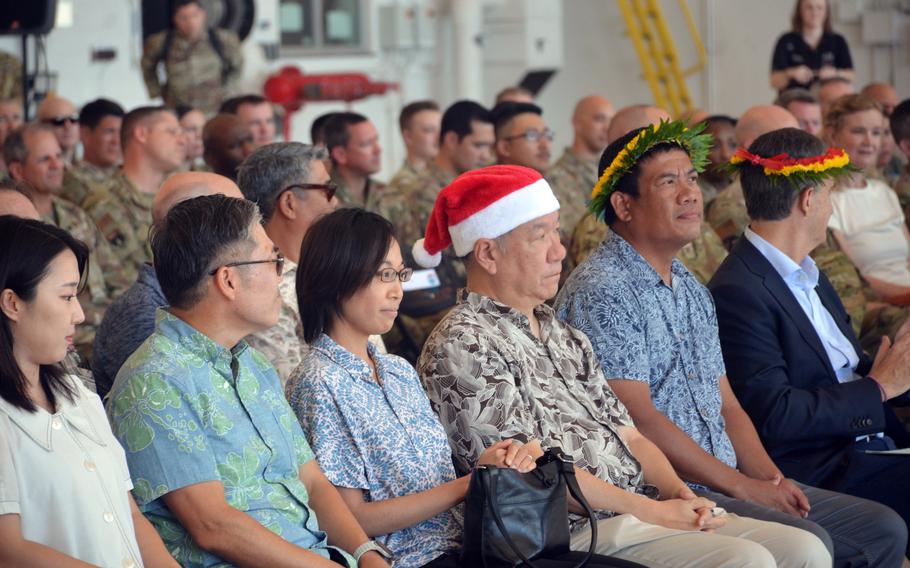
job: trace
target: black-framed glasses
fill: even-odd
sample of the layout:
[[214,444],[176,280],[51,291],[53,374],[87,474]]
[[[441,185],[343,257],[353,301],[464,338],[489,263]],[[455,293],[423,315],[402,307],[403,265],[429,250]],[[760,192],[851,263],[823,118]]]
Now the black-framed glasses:
[[322,184],[302,183],[304,184],[295,184],[288,186],[281,191],[279,195],[287,191],[296,190],[321,190],[325,196],[326,200],[330,202],[338,190],[338,185],[334,182],[330,181]]
[[283,274],[283,269],[285,261],[285,258],[282,254],[278,253],[276,258],[268,259],[245,261],[240,261],[228,263],[220,266],[209,272],[209,276],[214,276],[220,268],[235,267],[268,263],[275,263],[276,267],[276,272],[279,277]]
[[523,138],[529,142],[534,143],[538,142],[542,137],[548,141],[553,141],[556,132],[546,127],[542,132],[535,129],[530,129],[520,134],[506,137],[503,140],[511,141],[519,138]]
[[60,127],[68,122],[72,124],[77,124],[79,120],[79,115],[75,113],[68,116],[59,116],[42,121],[55,127]]
[[392,268],[386,268],[380,270],[376,273],[382,282],[390,283],[395,281],[396,279],[402,282],[408,282],[411,278],[413,274],[413,268],[405,268],[399,271]]

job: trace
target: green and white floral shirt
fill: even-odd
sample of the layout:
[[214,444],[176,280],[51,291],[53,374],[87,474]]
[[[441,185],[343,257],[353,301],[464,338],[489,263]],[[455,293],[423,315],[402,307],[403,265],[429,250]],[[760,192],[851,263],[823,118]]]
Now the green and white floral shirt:
[[223,484],[227,502],[293,544],[329,557],[326,535],[319,528],[315,513],[308,506],[308,492],[299,477],[299,467],[314,458],[300,427],[283,394],[277,373],[265,357],[242,341],[229,351],[164,309],[158,309],[155,331],[123,365],[111,391],[108,409],[114,433],[124,447],[134,483],[134,494],[138,505],[159,532],[172,555],[185,567],[227,566],[226,562],[200,549],[161,498],[167,493],[197,483],[217,480]]

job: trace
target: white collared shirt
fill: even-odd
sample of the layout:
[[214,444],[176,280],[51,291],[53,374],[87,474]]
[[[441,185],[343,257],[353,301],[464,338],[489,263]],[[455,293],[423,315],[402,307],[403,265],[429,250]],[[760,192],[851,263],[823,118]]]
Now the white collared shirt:
[[851,342],[843,334],[830,313],[823,305],[816,289],[819,277],[819,271],[813,259],[808,256],[799,264],[747,227],[744,233],[745,238],[765,257],[782,279],[809,319],[821,342],[839,382],[849,382],[860,377],[854,372],[859,361],[859,357]]
[[41,408],[29,413],[0,398],[0,515],[19,514],[23,539],[46,545],[63,553],[98,566],[131,568],[142,566],[128,496],[132,486],[123,450],[112,433],[99,398],[74,377],[69,377],[77,392],[73,403],[58,395],[58,412],[51,414]]

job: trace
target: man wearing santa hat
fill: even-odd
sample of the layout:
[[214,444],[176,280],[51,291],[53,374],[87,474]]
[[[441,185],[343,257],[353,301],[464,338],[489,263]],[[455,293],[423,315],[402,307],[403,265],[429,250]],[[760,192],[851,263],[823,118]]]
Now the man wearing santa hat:
[[[559,239],[559,203],[545,180],[532,168],[499,165],[464,173],[438,195],[424,238],[414,244],[414,258],[425,267],[439,262],[441,251],[452,245],[457,256],[466,258],[467,288],[459,291],[459,302],[430,335],[416,366],[432,404],[448,434],[458,470],[469,471],[485,447],[505,436],[523,441],[560,447],[575,463],[579,485],[593,508],[599,512],[597,552],[649,565],[666,566],[831,566],[831,557],[822,541],[810,532],[780,524],[723,513],[712,501],[699,497],[678,477],[661,451],[637,431],[626,410],[607,385],[587,336],[559,320],[545,302],[556,294],[565,250]],[[581,518],[570,514],[573,550],[587,550],[591,537]]]

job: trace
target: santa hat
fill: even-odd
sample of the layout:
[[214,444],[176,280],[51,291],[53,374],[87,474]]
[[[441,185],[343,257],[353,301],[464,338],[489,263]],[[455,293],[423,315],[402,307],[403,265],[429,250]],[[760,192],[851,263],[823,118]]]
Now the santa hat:
[[527,222],[558,210],[559,202],[548,184],[537,171],[527,167],[507,165],[495,165],[467,172],[459,176],[438,195],[427,226],[425,237],[415,242],[412,249],[415,261],[421,266],[429,268],[437,266],[441,260],[441,251],[452,244],[458,258],[471,252],[476,241],[482,238],[496,238]]

